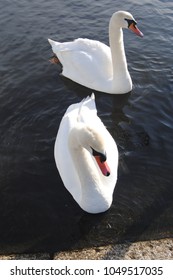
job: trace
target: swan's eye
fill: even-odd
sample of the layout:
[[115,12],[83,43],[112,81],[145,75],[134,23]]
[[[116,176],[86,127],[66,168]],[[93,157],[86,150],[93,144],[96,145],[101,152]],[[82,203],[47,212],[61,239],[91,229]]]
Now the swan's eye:
[[128,24],[128,29],[132,23],[134,26],[138,23],[135,21],[130,19],[126,19],[125,17],[125,21],[126,20]]
[[107,158],[106,155],[106,153],[104,154],[97,151],[92,148],[91,147],[92,151],[92,154],[95,158],[95,156],[99,156],[100,157],[100,161],[103,162],[105,162]]

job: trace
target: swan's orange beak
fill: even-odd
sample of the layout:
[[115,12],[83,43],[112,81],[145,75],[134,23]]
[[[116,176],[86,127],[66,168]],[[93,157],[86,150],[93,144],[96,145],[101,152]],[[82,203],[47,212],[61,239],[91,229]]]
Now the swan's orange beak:
[[100,157],[101,156],[94,156],[99,167],[101,171],[104,176],[109,176],[110,174],[110,169],[106,161],[105,162],[101,162]]
[[129,27],[129,29],[130,29],[137,35],[141,37],[143,37],[144,36],[142,32],[140,31],[136,25],[137,24],[131,23]]

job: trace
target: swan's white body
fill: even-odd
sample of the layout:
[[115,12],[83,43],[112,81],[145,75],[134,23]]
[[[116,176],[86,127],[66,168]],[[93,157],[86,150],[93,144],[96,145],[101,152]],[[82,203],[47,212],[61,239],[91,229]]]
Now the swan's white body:
[[[112,203],[113,192],[116,184],[117,178],[118,156],[118,152],[116,144],[114,140],[97,115],[97,111],[95,105],[94,94],[89,98],[88,98],[79,103],[71,105],[67,110],[60,124],[55,144],[55,148],[54,152],[56,164],[63,182],[68,191],[69,191],[75,200],[84,211],[91,213],[99,213],[108,210]],[[108,164],[110,169],[110,176],[105,176],[103,175],[94,157],[91,152],[91,147],[100,152],[106,152],[107,158],[106,164]]]
[[[118,94],[130,92],[132,89],[132,81],[128,70],[124,47],[122,28],[131,28],[137,35],[142,36],[142,33],[137,29],[135,20],[131,14],[123,11],[120,11],[113,14],[110,20],[109,29],[109,35],[110,47],[99,41],[79,38],[71,42],[60,43],[49,39],[48,40],[52,47],[53,52],[57,56],[63,67],[62,75],[86,87],[99,91],[114,94]],[[128,24],[128,21],[135,23],[135,27]]]

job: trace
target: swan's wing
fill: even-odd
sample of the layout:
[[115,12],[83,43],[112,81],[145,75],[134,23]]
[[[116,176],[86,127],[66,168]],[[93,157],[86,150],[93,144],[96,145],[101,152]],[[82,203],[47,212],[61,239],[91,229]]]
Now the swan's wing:
[[87,56],[91,59],[93,64],[96,63],[98,67],[98,71],[101,73],[103,70],[104,75],[112,75],[112,70],[113,72],[112,65],[112,61],[110,47],[109,47],[105,44],[99,41],[95,40],[85,39],[79,38],[74,41],[78,49],[79,50],[84,52],[86,56]]
[[63,66],[63,70],[62,74],[67,77],[71,79],[84,85],[86,79],[87,84],[94,85],[97,80],[104,79],[108,79],[112,78],[113,73],[112,64],[111,53],[110,48],[106,45],[98,41],[94,40],[84,39],[80,38],[70,42],[61,43],[48,39],[52,47],[53,52],[56,54],[60,61]]
[[76,201],[79,201],[81,192],[80,187],[80,183],[79,178],[77,174],[69,151],[68,142],[68,136],[71,130],[74,126],[76,122],[77,118],[78,110],[78,104],[74,104],[70,106],[69,106],[61,121],[58,131],[55,143],[54,150],[54,154],[56,165],[64,185],[67,189],[73,196]]

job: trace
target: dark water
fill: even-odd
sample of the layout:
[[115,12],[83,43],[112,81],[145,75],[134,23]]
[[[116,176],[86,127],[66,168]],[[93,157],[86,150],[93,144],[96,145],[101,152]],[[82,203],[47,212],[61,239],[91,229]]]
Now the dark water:
[[[0,214],[0,252],[56,251],[74,246],[86,246],[112,243],[131,240],[140,240],[173,236],[173,149],[172,144],[173,130],[173,38],[172,30],[173,6],[172,1],[149,1],[145,0],[138,4],[135,0],[113,1],[100,1],[34,0],[13,1],[1,0],[0,5],[0,75]],[[63,41],[81,37],[93,38],[108,43],[108,27],[109,19],[113,12],[121,9],[131,12],[138,22],[138,26],[145,35],[143,39],[137,37],[126,29],[124,33],[127,59],[134,86],[132,93],[128,95],[118,96],[96,93],[96,100],[99,115],[116,141],[118,146],[120,156],[118,181],[114,194],[114,200],[111,208],[107,213],[96,215],[89,215],[81,210],[64,187],[55,166],[53,155],[54,142],[60,121],[67,107],[71,104],[79,101],[91,91],[62,79],[59,75],[61,69],[55,65],[51,65],[48,61],[52,53],[47,38]]]

